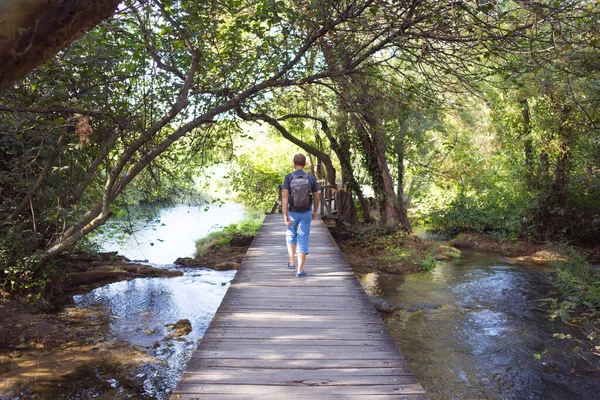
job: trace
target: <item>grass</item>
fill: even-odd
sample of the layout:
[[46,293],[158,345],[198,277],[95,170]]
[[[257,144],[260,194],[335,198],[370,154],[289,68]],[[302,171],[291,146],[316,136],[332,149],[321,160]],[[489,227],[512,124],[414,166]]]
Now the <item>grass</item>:
[[211,251],[233,244],[250,243],[261,226],[264,219],[264,214],[260,213],[254,213],[241,222],[229,225],[220,230],[212,232],[206,237],[201,239],[196,242],[196,256],[204,256],[211,253]]

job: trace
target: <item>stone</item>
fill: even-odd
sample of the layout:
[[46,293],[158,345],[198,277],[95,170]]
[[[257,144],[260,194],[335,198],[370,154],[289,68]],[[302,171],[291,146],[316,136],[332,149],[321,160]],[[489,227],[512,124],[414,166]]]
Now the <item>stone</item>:
[[180,336],[184,336],[192,332],[192,327],[191,322],[187,319],[182,319],[173,324],[165,324],[173,332],[166,338],[179,338]]
[[201,266],[196,259],[189,257],[179,257],[181,258],[177,258],[174,262],[175,265],[178,265],[190,268],[196,268],[201,267]]
[[388,302],[380,298],[372,296],[369,296],[369,297],[375,308],[379,313],[390,314],[394,313],[400,309],[401,308]]
[[218,271],[234,270],[238,270],[240,265],[239,263],[233,262],[225,262],[214,265],[212,269]]

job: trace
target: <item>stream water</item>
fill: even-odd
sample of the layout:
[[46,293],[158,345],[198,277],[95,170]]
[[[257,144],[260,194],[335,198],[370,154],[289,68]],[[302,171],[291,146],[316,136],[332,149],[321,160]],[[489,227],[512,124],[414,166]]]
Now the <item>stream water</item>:
[[[575,334],[564,325],[551,322],[539,303],[551,289],[546,273],[538,267],[515,265],[497,255],[464,251],[461,258],[441,264],[429,273],[417,273],[401,276],[371,274],[361,278],[365,289],[402,310],[383,317],[414,372],[432,399],[600,399],[600,376],[598,368],[585,362],[579,354],[576,341],[553,338],[554,333]],[[231,271],[219,272],[206,269],[184,269],[184,275],[176,278],[144,278],[110,284],[73,298],[77,307],[103,310],[110,319],[109,341],[134,345],[148,354],[148,361],[121,376],[106,366],[95,365],[89,370],[83,370],[60,395],[41,398],[82,399],[122,399],[126,398],[167,399],[197,344],[207,328],[235,273]],[[205,210],[181,206],[163,210],[153,224],[138,227],[136,236],[124,242],[102,240],[105,250],[117,251],[131,259],[142,259],[162,268],[176,268],[172,263],[176,258],[194,255],[194,241],[217,227],[244,219],[244,210],[239,205],[226,205]],[[178,339],[165,339],[170,332],[167,326],[181,319],[189,319],[193,329],[191,333]],[[32,398],[27,395],[14,395],[14,399]]]
[[563,340],[553,337],[553,333],[576,334],[561,323],[549,321],[547,312],[541,308],[541,302],[551,289],[547,276],[539,267],[515,265],[497,255],[466,251],[459,259],[441,264],[429,273],[414,273],[403,277],[379,275],[367,289],[390,303],[400,307],[401,311],[385,316],[386,323],[413,371],[432,399],[600,399],[600,370],[582,359],[575,340]]
[[[202,337],[234,276],[236,271],[216,271],[205,269],[179,269],[184,272],[184,276],[172,278],[143,278],[109,284],[84,295],[74,296],[74,302],[79,307],[104,307],[111,317],[109,340],[122,341],[147,348],[149,355],[156,361],[145,364],[136,374],[143,379],[143,397],[157,399],[168,399],[170,392],[177,382],[198,341]],[[136,234],[120,241],[107,239],[102,242],[105,251],[116,251],[132,260],[145,260],[151,265],[164,268],[174,268],[173,261],[180,257],[193,256],[195,249],[195,241],[220,227],[243,220],[245,213],[243,207],[237,204],[225,204],[221,206],[212,206],[207,209],[185,206],[163,209],[153,223],[136,226]],[[170,332],[167,326],[187,318],[192,324],[192,332],[176,340],[163,340]],[[113,385],[119,385],[115,379]]]

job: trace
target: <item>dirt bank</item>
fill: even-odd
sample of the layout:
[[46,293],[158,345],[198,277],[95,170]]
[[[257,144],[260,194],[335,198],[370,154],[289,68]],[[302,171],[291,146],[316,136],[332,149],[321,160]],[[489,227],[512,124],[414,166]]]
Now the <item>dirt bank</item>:
[[104,341],[105,337],[109,332],[109,319],[107,310],[90,308],[85,309],[68,306],[56,313],[44,313],[38,307],[11,300],[0,301],[0,319],[3,323],[0,327],[0,398],[9,398],[20,393],[23,398],[63,398],[61,394],[69,380],[69,376],[87,370],[110,365],[113,370],[118,370],[124,373],[148,358],[143,350],[124,343]]
[[403,233],[394,233],[384,232],[373,226],[358,225],[341,229],[331,226],[329,230],[354,271],[359,274],[378,272],[393,274],[401,274],[421,270],[428,270],[435,267],[435,262],[448,260],[454,257],[460,257],[461,250],[467,250],[487,251],[502,254],[509,260],[516,263],[529,264],[547,264],[551,261],[566,258],[564,250],[547,248],[543,245],[517,240],[503,240],[483,234],[461,234],[457,237],[447,242],[434,241]]
[[227,270],[237,270],[239,267],[254,237],[246,236],[244,241],[235,241],[232,243],[215,246],[211,246],[201,255],[197,255],[193,258],[189,257],[177,259],[174,264],[190,268],[208,268],[220,271]]
[[330,226],[330,232],[355,273],[360,274],[365,274],[373,272],[379,272],[393,274],[401,274],[421,270],[433,269],[438,261],[448,260],[461,255],[459,250],[445,244],[421,239],[415,235],[398,232],[391,233],[382,231],[373,225],[357,225],[341,229]]

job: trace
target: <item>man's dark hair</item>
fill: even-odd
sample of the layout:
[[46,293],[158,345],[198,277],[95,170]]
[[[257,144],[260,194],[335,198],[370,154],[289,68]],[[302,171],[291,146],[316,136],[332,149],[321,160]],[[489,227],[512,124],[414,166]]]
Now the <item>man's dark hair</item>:
[[306,164],[306,157],[302,154],[296,154],[293,159],[293,161],[294,165],[303,166],[307,165]]

